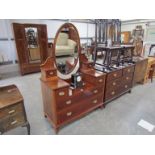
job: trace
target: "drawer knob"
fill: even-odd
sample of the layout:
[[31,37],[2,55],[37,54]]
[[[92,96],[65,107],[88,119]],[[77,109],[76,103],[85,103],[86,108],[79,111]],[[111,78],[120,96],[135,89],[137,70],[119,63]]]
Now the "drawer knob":
[[113,86],[117,85],[116,84],[116,82],[113,82]]
[[103,79],[99,79],[99,83],[102,83],[103,81]]
[[128,85],[125,85],[125,88],[128,88]]
[[15,112],[15,111],[16,110],[12,110],[7,113],[11,114]]
[[115,77],[118,75],[116,73],[112,75]]
[[16,120],[12,122],[11,121],[11,125],[13,125],[17,123],[17,120]]
[[93,104],[96,104],[97,103],[97,99],[95,100],[93,100]]
[[68,112],[67,115],[67,116],[71,116],[72,114],[72,112]]
[[66,102],[67,105],[71,104],[71,100],[69,100],[67,101]]
[[110,94],[114,95],[116,93],[114,91]]
[[126,80],[129,80],[129,77],[126,77]]
[[94,94],[98,93],[98,90],[94,90]]
[[130,72],[130,69],[126,70],[129,72]]
[[61,91],[60,93],[59,91],[59,96],[64,96],[65,94],[65,92]]
[[53,75],[53,72],[48,73],[51,75]]

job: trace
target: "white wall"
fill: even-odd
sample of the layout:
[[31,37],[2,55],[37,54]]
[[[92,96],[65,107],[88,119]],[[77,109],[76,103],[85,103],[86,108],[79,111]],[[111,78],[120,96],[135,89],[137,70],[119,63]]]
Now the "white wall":
[[[54,20],[50,20],[32,19],[12,19],[8,20],[2,19],[0,21],[0,52],[6,55],[7,55],[8,59],[14,61],[18,59],[17,56],[16,50],[15,43],[12,39],[14,39],[13,31],[12,27],[12,23],[27,23],[42,24],[46,24],[47,26],[48,39],[49,38],[54,38],[57,31],[62,24],[66,22],[64,21]],[[95,36],[95,26],[96,25],[92,24],[72,22],[77,28],[81,39],[81,43],[90,42],[90,40],[84,39],[89,37],[91,38]],[[5,39],[4,38],[9,40],[3,40],[1,39]],[[53,40],[48,40],[51,41]]]

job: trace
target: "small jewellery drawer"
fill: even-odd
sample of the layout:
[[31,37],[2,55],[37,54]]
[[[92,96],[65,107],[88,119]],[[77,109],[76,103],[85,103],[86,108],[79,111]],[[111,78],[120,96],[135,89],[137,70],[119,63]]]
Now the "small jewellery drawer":
[[11,106],[7,108],[0,110],[0,119],[4,118],[5,117],[11,116],[23,111],[23,105],[24,104],[20,103],[18,104],[17,104],[13,106]]
[[122,75],[122,70],[118,70],[107,74],[107,81],[110,81],[121,77]]
[[69,97],[69,88],[67,87],[63,88],[57,89],[55,92],[57,102],[58,101],[62,100],[64,98]]
[[4,119],[1,120],[0,123],[1,128],[5,131],[12,129],[24,123],[25,123],[24,113],[20,113],[16,115],[8,118]]
[[51,76],[56,76],[57,74],[56,70],[50,70],[46,71],[46,78],[53,77]]
[[130,67],[124,68],[123,71],[123,75],[130,74],[128,73],[133,73],[134,71],[134,66],[132,66]]

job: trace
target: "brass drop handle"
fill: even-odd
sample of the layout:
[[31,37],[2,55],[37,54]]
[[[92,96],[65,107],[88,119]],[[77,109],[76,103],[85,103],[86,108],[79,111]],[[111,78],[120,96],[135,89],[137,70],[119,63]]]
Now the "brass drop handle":
[[130,69],[126,70],[129,72],[130,72]]
[[114,95],[116,93],[114,91],[110,94]]
[[94,104],[98,103],[97,102],[97,99],[93,101]]
[[98,93],[98,90],[94,90],[94,94]]
[[68,112],[67,115],[67,116],[71,116],[72,114],[72,112]]
[[128,88],[128,85],[125,85],[125,88]]
[[113,82],[113,86],[117,85],[116,84],[116,82]]
[[13,125],[17,123],[17,120],[16,120],[12,122],[11,121],[11,125]]
[[128,78],[130,77],[126,77],[126,80],[130,79]]
[[64,96],[65,94],[65,92],[61,91],[60,93],[59,91],[59,96]]
[[115,77],[118,75],[116,73],[112,75]]
[[71,100],[69,100],[67,101],[66,102],[67,105],[71,104]]
[[99,79],[99,82],[102,83],[103,81],[103,79]]
[[12,110],[7,113],[11,114],[15,112],[15,111],[16,110]]

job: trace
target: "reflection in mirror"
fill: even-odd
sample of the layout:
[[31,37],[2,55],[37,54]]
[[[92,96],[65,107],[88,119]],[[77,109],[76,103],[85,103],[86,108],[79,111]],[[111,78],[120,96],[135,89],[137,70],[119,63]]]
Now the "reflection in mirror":
[[55,51],[56,63],[59,71],[63,74],[69,74],[75,67],[77,63],[78,59],[79,42],[78,38],[79,39],[78,33],[74,26],[72,24],[68,23],[67,23],[63,25],[58,32],[55,44]]
[[40,48],[38,42],[38,33],[37,28],[32,27],[28,27],[26,28],[25,29],[26,38],[28,47],[28,53],[29,63],[39,63],[41,62],[40,53]]

